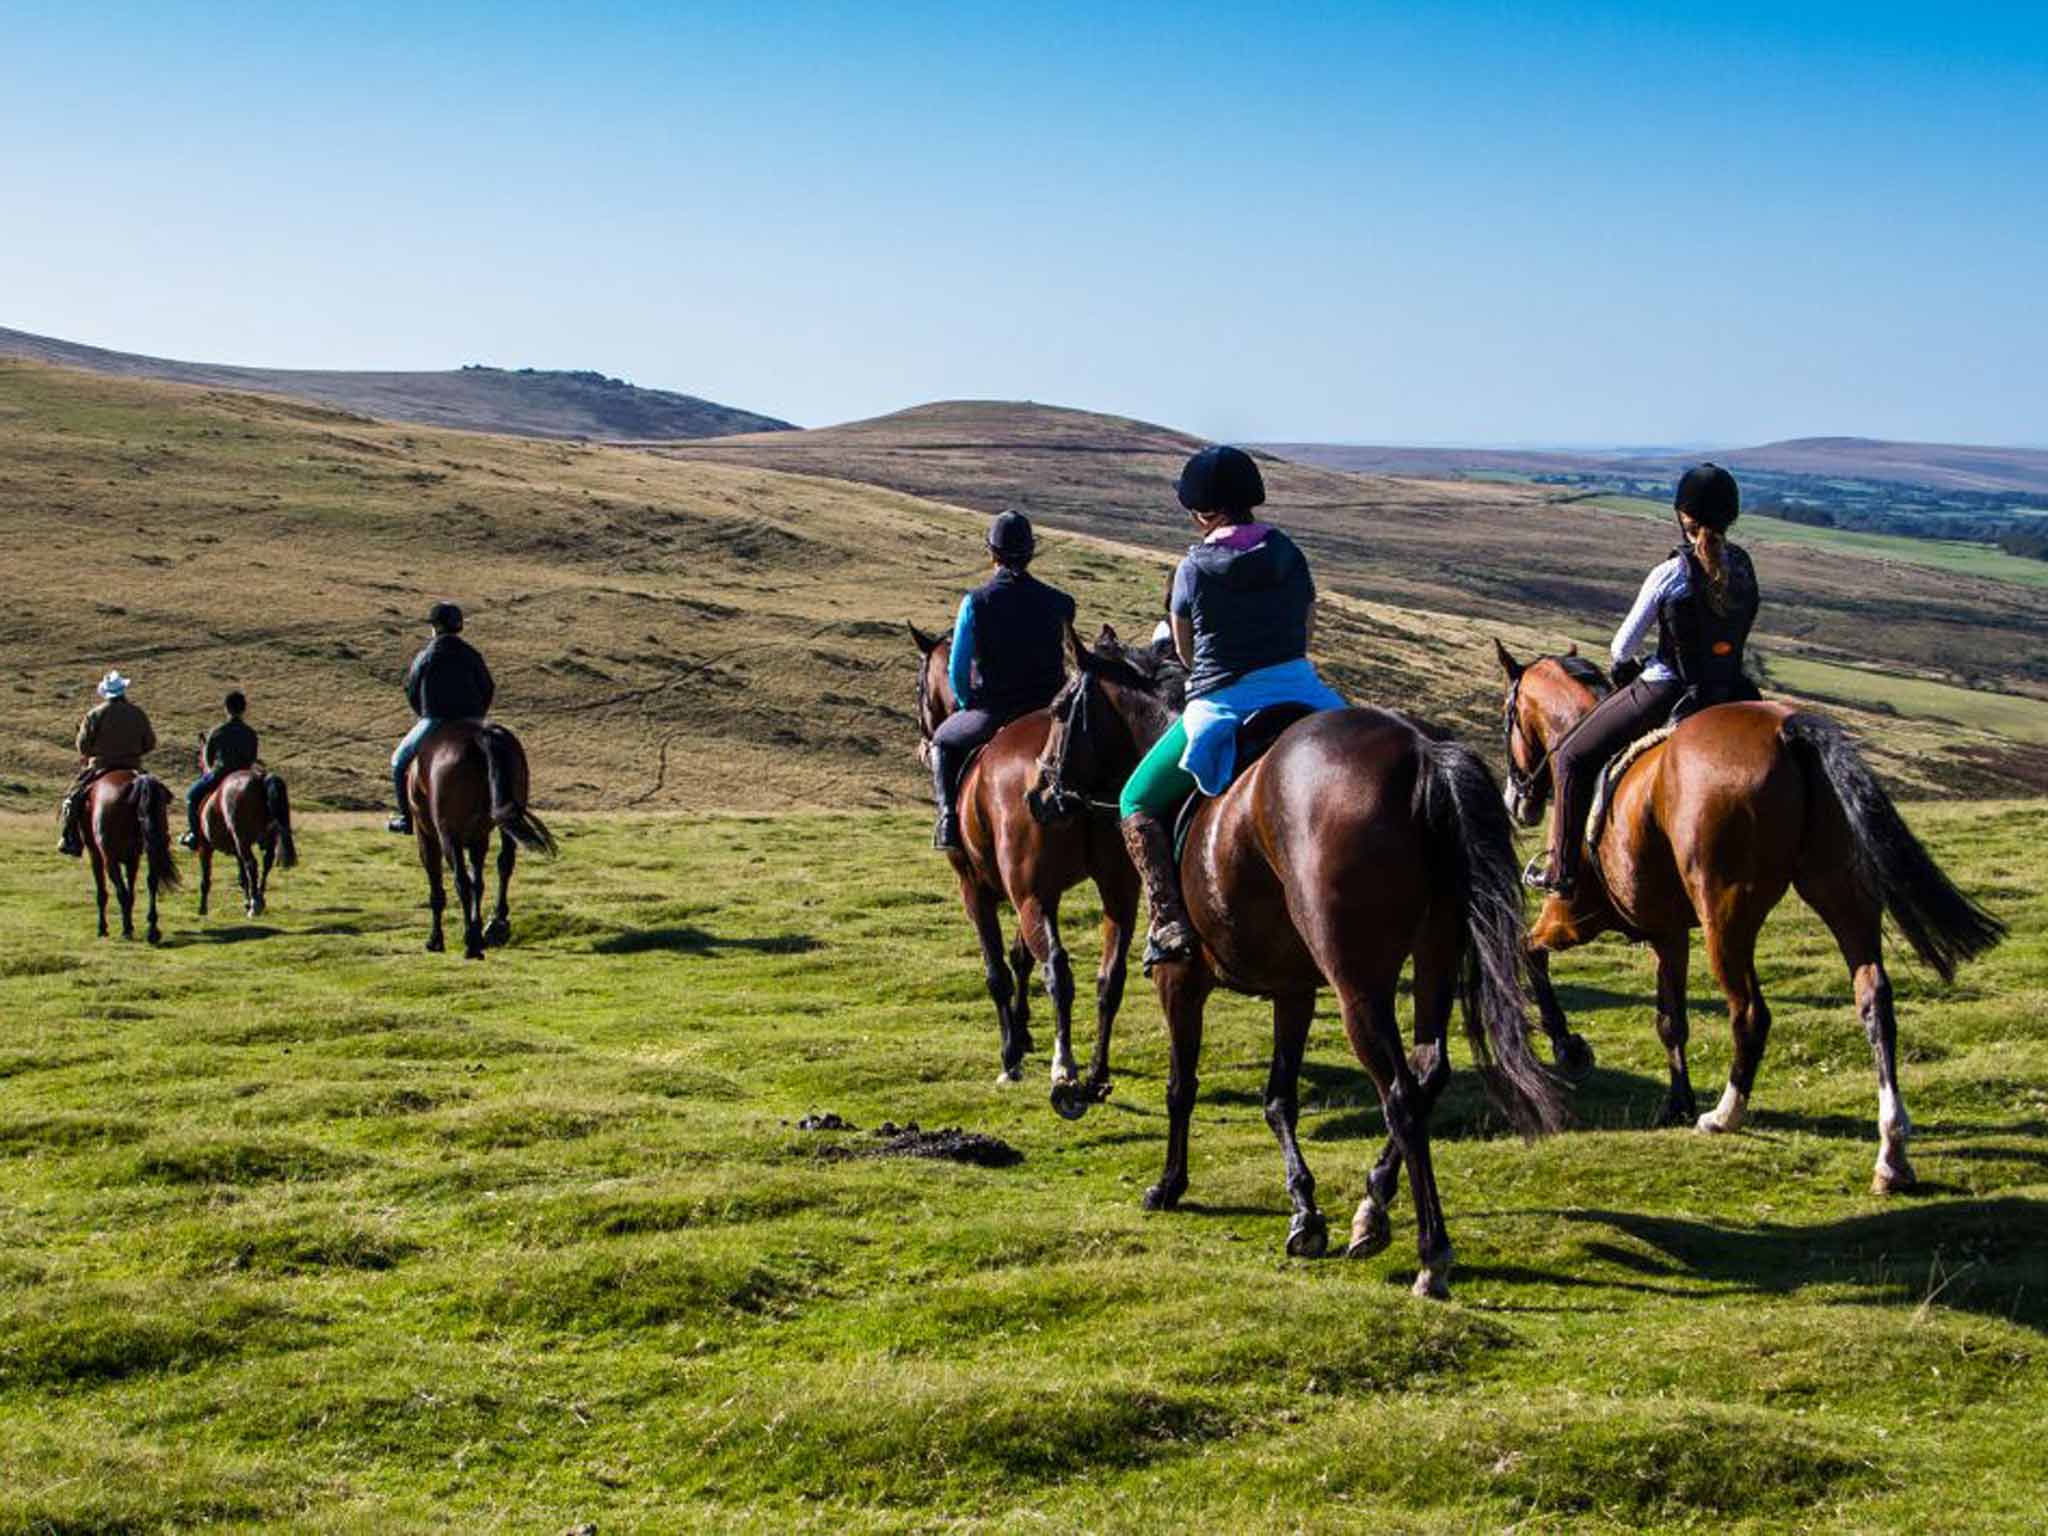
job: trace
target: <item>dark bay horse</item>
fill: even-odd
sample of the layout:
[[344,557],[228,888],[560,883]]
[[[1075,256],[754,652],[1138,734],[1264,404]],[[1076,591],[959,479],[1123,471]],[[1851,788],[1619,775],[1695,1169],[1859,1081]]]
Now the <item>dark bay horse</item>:
[[208,915],[214,852],[228,852],[235,860],[246,916],[256,917],[265,911],[268,881],[274,862],[288,869],[297,866],[296,844],[291,825],[289,795],[283,778],[256,765],[226,774],[200,807],[200,835],[196,850],[200,865],[200,916]]
[[[1702,1132],[1733,1132],[1744,1119],[1771,1022],[1753,961],[1761,925],[1790,887],[1826,922],[1850,971],[1858,1012],[1877,1070],[1880,1142],[1872,1188],[1882,1194],[1914,1183],[1906,1147],[1911,1125],[1898,1086],[1893,993],[1882,957],[1881,922],[1887,913],[1920,959],[1950,981],[1959,962],[1985,952],[2002,938],[2005,926],[1960,892],[1918,842],[1841,728],[1821,715],[1774,703],[1732,703],[1701,710],[1627,766],[1575,896],[1548,898],[1530,935],[1532,982],[1547,1022],[1562,1025],[1562,1013],[1548,979],[1548,957],[1611,930],[1650,943],[1658,959],[1657,1030],[1669,1057],[1670,1085],[1660,1124],[1694,1122]],[[1496,643],[1507,684],[1503,718],[1510,766],[1510,810],[1525,826],[1538,823],[1551,791],[1548,758],[1560,739],[1608,692],[1606,675],[1578,657],[1548,657],[1523,665]],[[1728,1084],[1716,1109],[1699,1116],[1686,1064],[1686,991],[1691,928],[1702,928],[1708,962],[1727,999],[1734,1044]]]
[[[558,850],[552,834],[526,804],[530,792],[528,762],[519,741],[508,728],[494,723],[466,720],[447,723],[426,737],[409,770],[407,783],[420,860],[429,880],[432,927],[425,947],[431,952],[443,951],[444,863],[453,876],[462,910],[466,958],[482,959],[486,946],[504,945],[510,938],[508,891],[520,846],[552,857]],[[496,910],[487,927],[483,922],[484,861],[493,830],[499,833]]]
[[[1147,1209],[1172,1209],[1188,1188],[1187,1155],[1206,1000],[1217,985],[1273,999],[1274,1046],[1264,1113],[1280,1144],[1293,1211],[1286,1251],[1313,1258],[1327,1247],[1327,1229],[1296,1134],[1299,1073],[1318,988],[1335,989],[1351,1048],[1376,1085],[1391,1137],[1354,1218],[1350,1254],[1364,1258],[1389,1244],[1388,1210],[1404,1160],[1418,1216],[1419,1295],[1445,1296],[1452,1255],[1432,1167],[1428,1120],[1449,1075],[1445,1034],[1454,999],[1463,998],[1467,1031],[1500,1107],[1525,1134],[1562,1125],[1561,1085],[1533,1057],[1520,982],[1524,933],[1511,829],[1493,778],[1477,755],[1387,711],[1352,707],[1300,719],[1221,796],[1196,808],[1180,859],[1184,898],[1200,943],[1195,957],[1153,970],[1170,1035],[1169,1132],[1164,1175],[1144,1196]],[[1110,794],[1170,723],[1186,679],[1180,665],[1149,649],[1074,644],[1075,673],[1052,707],[1054,723],[1040,767],[1042,791],[1051,796]],[[1397,980],[1412,955],[1416,1050],[1405,1054],[1395,1009]]]
[[151,945],[162,942],[157,910],[160,891],[175,890],[181,882],[172,852],[169,817],[171,791],[159,780],[146,772],[118,769],[105,773],[91,784],[81,818],[85,850],[95,881],[99,937],[108,937],[107,906],[110,880],[120,907],[123,939],[134,939],[134,907],[138,872],[146,868],[147,904],[146,937]]
[[[1085,814],[1042,823],[1026,805],[1051,719],[1042,709],[1005,725],[969,766],[959,791],[962,848],[950,853],[964,906],[977,934],[1001,1036],[1002,1081],[1016,1081],[1033,1043],[1029,1031],[1029,984],[1034,964],[1044,967],[1044,984],[1054,1010],[1056,1034],[1051,1066],[1051,1102],[1063,1118],[1076,1119],[1110,1094],[1110,1036],[1124,991],[1127,959],[1137,917],[1140,885],[1110,814]],[[1070,1040],[1075,980],[1057,922],[1062,894],[1084,879],[1093,879],[1103,905],[1103,947],[1096,980],[1096,1042],[1087,1078],[1079,1078]],[[933,637],[910,625],[920,656],[917,704],[921,759],[927,758],[932,731],[953,710],[946,672],[950,633]],[[999,908],[1007,899],[1017,914],[1017,936],[1005,956]]]

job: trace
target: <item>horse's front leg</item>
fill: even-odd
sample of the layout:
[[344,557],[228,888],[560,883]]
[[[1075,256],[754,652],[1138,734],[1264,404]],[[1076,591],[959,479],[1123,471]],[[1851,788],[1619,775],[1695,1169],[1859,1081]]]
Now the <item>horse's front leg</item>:
[[1120,875],[1098,876],[1097,884],[1104,905],[1103,949],[1096,982],[1097,1026],[1094,1052],[1083,1090],[1088,1101],[1105,1101],[1111,1093],[1110,1046],[1114,1022],[1122,1000],[1126,982],[1128,956],[1135,932],[1139,890],[1135,874],[1125,865]]
[[1547,898],[1530,935],[1525,956],[1530,987],[1556,1068],[1573,1082],[1584,1078],[1594,1066],[1594,1052],[1583,1036],[1572,1030],[1551,981],[1549,966],[1551,952],[1580,945],[1591,936],[1573,916],[1567,903],[1555,896]]
[[1189,1127],[1197,1092],[1205,1003],[1215,983],[1204,959],[1199,957],[1155,966],[1154,977],[1169,1032],[1170,1058],[1166,1100],[1169,1120],[1166,1160],[1160,1181],[1146,1191],[1142,1201],[1146,1210],[1169,1210],[1176,1206],[1188,1187]]
[[1010,996],[1010,1029],[1017,1042],[1020,1061],[1036,1047],[1029,1027],[1030,1009],[1030,985],[1036,963],[1035,956],[1020,934],[1013,940],[1008,953],[1013,986]]
[[1294,1210],[1285,1249],[1291,1257],[1318,1258],[1328,1249],[1328,1223],[1315,1204],[1315,1180],[1303,1157],[1297,1136],[1299,1077],[1315,1003],[1313,992],[1273,1000],[1274,1049],[1264,1098],[1264,1116],[1279,1142],[1283,1158],[1286,1189]]
[[161,944],[162,932],[159,923],[158,900],[159,895],[158,880],[153,869],[147,867],[145,858],[144,878],[147,900],[145,934],[146,941],[152,945]]
[[496,863],[497,873],[497,894],[494,914],[483,934],[485,945],[499,948],[509,942],[509,887],[517,860],[517,842],[509,835],[501,832]]
[[1666,1050],[1669,1075],[1668,1095],[1655,1123],[1660,1127],[1695,1124],[1699,1113],[1686,1059],[1689,1028],[1687,997],[1690,949],[1690,933],[1684,932],[1654,941],[1657,962],[1657,1032]]
[[428,952],[438,953],[445,950],[444,921],[446,899],[441,845],[421,818],[418,823],[417,838],[419,858],[428,881],[431,928],[425,947]]
[[1027,1046],[1013,1012],[1013,983],[1011,969],[1006,965],[996,892],[982,885],[971,872],[963,869],[958,872],[963,905],[974,926],[982,956],[986,987],[996,1010],[1000,1034],[1001,1066],[998,1082],[1006,1085],[1021,1079],[1021,1063]]
[[1071,1044],[1071,1026],[1074,992],[1071,963],[1057,929],[1058,893],[1034,893],[1025,897],[1018,905],[1019,935],[1043,969],[1044,985],[1055,1014],[1055,1042],[1050,1065],[1051,1103],[1063,1118],[1076,1119],[1085,1113],[1089,1101],[1081,1089]]

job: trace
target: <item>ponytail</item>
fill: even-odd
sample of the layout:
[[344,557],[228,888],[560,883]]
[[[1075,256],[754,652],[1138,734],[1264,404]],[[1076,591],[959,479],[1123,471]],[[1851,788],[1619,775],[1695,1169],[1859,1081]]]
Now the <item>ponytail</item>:
[[1690,543],[1706,577],[1707,587],[1705,598],[1711,608],[1717,615],[1726,613],[1728,602],[1728,571],[1725,559],[1726,537],[1724,532],[1702,524],[1697,526]]

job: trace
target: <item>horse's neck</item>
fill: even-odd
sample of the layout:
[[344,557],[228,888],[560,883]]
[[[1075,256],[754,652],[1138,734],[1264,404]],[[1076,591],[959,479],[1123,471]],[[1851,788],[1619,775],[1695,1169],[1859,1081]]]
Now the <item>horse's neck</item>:
[[1130,689],[1105,685],[1105,692],[1131,746],[1129,762],[1108,765],[1121,776],[1126,776],[1167,731],[1178,717],[1177,713],[1152,696]]

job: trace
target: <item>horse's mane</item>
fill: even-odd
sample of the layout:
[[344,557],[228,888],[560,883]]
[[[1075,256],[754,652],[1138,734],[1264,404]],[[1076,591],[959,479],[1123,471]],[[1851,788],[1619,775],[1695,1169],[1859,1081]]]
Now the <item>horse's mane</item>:
[[1571,678],[1585,685],[1599,697],[1605,698],[1612,690],[1612,685],[1605,671],[1589,658],[1574,653],[1554,658],[1562,670]]
[[1090,649],[1100,676],[1121,686],[1135,689],[1153,698],[1177,714],[1185,708],[1188,671],[1178,658],[1153,645],[1135,646],[1111,639]]

